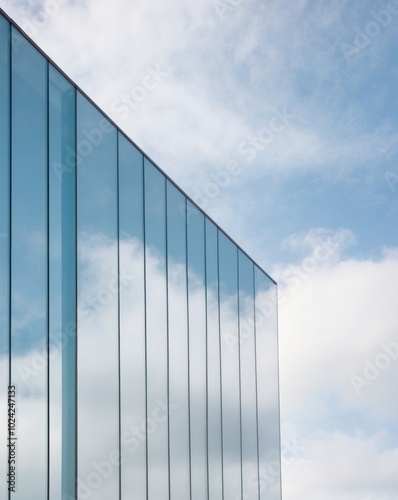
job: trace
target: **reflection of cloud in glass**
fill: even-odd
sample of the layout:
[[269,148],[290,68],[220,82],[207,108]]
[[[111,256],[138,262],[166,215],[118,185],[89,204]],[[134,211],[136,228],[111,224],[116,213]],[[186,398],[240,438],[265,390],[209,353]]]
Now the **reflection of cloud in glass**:
[[[87,478],[93,487],[100,470],[108,471],[95,488],[91,487],[93,499],[107,500],[118,483],[118,467],[116,461],[111,468],[105,466],[118,452],[118,393],[114,391],[118,386],[118,312],[116,242],[102,235],[85,233],[81,235],[80,245],[79,346],[80,359],[79,370],[79,478],[87,487]],[[145,422],[144,306],[143,255],[143,244],[135,238],[125,239],[120,241],[121,269],[120,298],[121,308],[122,442],[122,483],[132,499],[142,498],[142,493],[130,478],[141,479],[145,477],[146,440],[150,438],[153,445],[152,465],[154,472],[167,473],[168,464],[155,459],[165,455],[159,446],[164,446],[164,442],[157,443],[156,433],[167,428],[167,400],[157,397],[157,404],[148,406],[148,423]],[[173,474],[181,474],[181,492],[176,481],[174,491],[176,498],[184,498],[183,476],[188,474],[187,454],[188,432],[186,407],[182,403],[187,400],[187,343],[181,342],[187,335],[186,262],[169,261],[168,292],[174,313],[174,321],[170,323],[170,351],[181,363],[170,365],[170,388],[172,411],[170,418]],[[18,405],[24,416],[20,421],[19,433],[23,436],[19,446],[24,449],[24,460],[32,465],[29,471],[24,471],[24,482],[29,480],[30,493],[43,480],[41,467],[34,458],[34,451],[42,438],[36,429],[46,426],[43,422],[46,394],[42,384],[43,376],[39,368],[45,369],[45,360],[39,358],[37,350],[31,348],[29,352],[16,354],[13,360],[13,372],[21,374],[18,389]],[[276,432],[278,421],[275,379],[277,367],[275,354],[276,340],[274,325],[275,318],[264,318],[256,323],[257,330],[259,405],[260,456],[262,465],[277,458],[278,436]],[[146,249],[147,281],[151,283],[150,295],[152,303],[157,303],[163,293],[164,279],[162,258],[158,252]],[[191,413],[203,410],[203,374],[191,371],[190,378]],[[228,424],[236,405],[236,387],[224,380],[222,389],[223,401],[223,427]],[[203,276],[193,275],[189,301],[191,310],[202,310],[205,295]],[[223,312],[223,328],[230,329],[236,328],[237,316],[236,298],[226,295],[221,305]],[[207,289],[207,314],[212,323],[209,327],[209,335],[217,335],[218,297],[217,288]],[[168,353],[158,350],[152,353],[152,365],[147,367],[155,391],[158,383],[161,393],[164,383],[156,368],[162,363]],[[51,402],[53,422],[51,439],[60,446],[61,396]],[[252,472],[247,492],[255,494],[253,475],[257,467],[257,450],[255,444],[244,457],[244,469]],[[234,455],[235,447],[226,442],[224,446],[224,460],[228,460],[229,474],[240,474],[240,455]],[[250,316],[251,300],[242,292],[241,309],[243,318]],[[255,347],[247,338],[241,344],[241,361],[243,370],[248,350]],[[256,426],[255,413],[242,408],[247,428]],[[156,311],[150,311],[154,327],[164,332],[163,320]],[[209,408],[217,407],[219,394],[213,387],[209,387]],[[53,366],[60,362],[60,345],[53,344],[50,357]],[[220,422],[210,410],[209,429],[210,436],[220,427]],[[208,460],[220,460],[219,450],[210,442]],[[108,291],[100,305],[93,311],[93,297],[98,297],[100,290]],[[268,299],[274,290],[258,291],[258,303]],[[225,495],[235,499],[240,493],[233,491],[225,481]],[[223,345],[224,370],[232,363]],[[198,333],[206,334],[206,325],[204,319],[198,327]],[[3,356],[0,365],[1,374],[6,374],[6,364]],[[112,351],[103,339],[108,337],[112,333]],[[191,428],[191,433],[205,434],[205,429]],[[29,383],[24,388],[24,374],[28,377]],[[267,485],[269,494],[276,485]],[[208,344],[216,346],[217,342],[212,338]],[[242,394],[253,388],[242,387]],[[199,459],[205,463],[206,456]]]
[[[142,276],[143,248],[137,239],[125,239],[120,242],[120,249],[124,264],[125,284],[121,292],[121,301],[124,305],[121,325],[122,329],[122,355],[123,421],[122,436],[123,460],[122,477],[143,477],[145,473],[145,441],[142,437],[145,426],[145,397],[143,383],[144,359],[134,356],[135,346],[142,355],[144,332],[143,310],[144,300],[143,280],[133,278]],[[81,378],[87,386],[83,389],[85,397],[80,399],[79,414],[85,414],[84,421],[91,419],[91,425],[97,435],[115,421],[115,408],[105,404],[102,396],[112,390],[112,378],[115,372],[114,360],[101,342],[101,336],[113,329],[116,337],[117,324],[114,309],[118,299],[115,295],[115,304],[111,303],[101,309],[88,324],[82,323],[79,333],[79,351],[86,350],[93,353],[91,362],[81,366]],[[81,293],[82,302],[81,317],[86,317],[85,299],[97,290],[106,289],[113,277],[112,264],[116,243],[97,235],[86,235],[82,244],[82,260],[80,264],[83,279]],[[169,346],[175,357],[186,362],[178,366],[169,366],[172,373],[170,392],[173,396],[170,403],[185,401],[187,397],[186,373],[187,361],[186,344]],[[172,299],[174,311],[185,311],[187,306],[185,263],[173,262],[168,267],[173,270],[169,275],[168,294]],[[86,454],[82,455],[80,474],[82,480],[95,470],[93,466],[102,456],[105,461],[112,451],[117,449],[118,443],[112,440],[111,434],[106,435],[100,442],[90,442]],[[147,280],[152,284],[150,293],[152,304],[162,300],[164,282],[162,257],[156,251],[146,250]],[[262,435],[267,440],[265,460],[275,460],[277,453],[270,443],[278,443],[275,426],[268,430],[266,424],[275,403],[274,392],[268,397],[259,397]],[[170,436],[174,452],[172,466],[187,474],[186,434],[173,432]],[[200,374],[191,371],[190,385],[191,397],[191,414],[202,406],[203,380]],[[160,394],[165,381],[158,375],[157,366],[162,364],[167,354],[159,350],[152,354],[153,365],[147,367],[151,377],[153,388],[159,387]],[[228,420],[235,404],[230,402],[236,393],[236,387],[229,386],[224,380],[223,395],[224,425],[228,425]],[[195,286],[190,289],[190,305],[195,308],[202,308],[204,290],[203,279],[195,275]],[[226,327],[236,324],[236,307],[228,297],[223,304]],[[234,449],[225,443],[224,451],[228,456],[231,473],[240,474],[240,455],[231,455]],[[275,380],[276,358],[272,365],[259,371],[259,383],[267,379],[267,390]],[[218,309],[217,290],[208,290],[208,313],[210,317],[215,316]],[[170,339],[183,339],[186,335],[187,327],[185,321],[172,323],[173,333]],[[172,422],[180,422],[184,431],[188,432],[182,418],[184,409],[178,406],[170,417]],[[158,462],[155,457],[165,455],[160,448],[158,454],[151,455],[154,471],[167,469],[167,463]],[[164,331],[164,324],[156,311],[151,311],[153,324],[160,331]],[[156,452],[156,432],[162,425],[167,426],[167,422],[159,421],[155,429],[149,427],[150,436]],[[256,471],[256,448],[254,454],[246,456],[248,469]],[[107,487],[104,482],[94,498],[106,499]],[[266,352],[272,345],[273,332],[261,347]],[[218,395],[209,390],[209,406],[217,405],[218,401],[211,399]],[[118,480],[116,472],[105,480],[107,484]],[[148,417],[156,413],[156,406],[149,406]],[[128,386],[137,399],[128,400]],[[210,420],[209,426],[220,426],[220,421]],[[226,484],[226,493],[236,496],[236,491],[229,491]],[[249,425],[255,426],[252,411]],[[203,429],[191,428],[191,432],[203,432]],[[134,380],[139,384],[140,388],[134,387]],[[264,323],[263,330],[265,336],[267,327]],[[104,385],[103,381],[108,381],[109,385]],[[130,385],[123,385],[126,380]],[[165,446],[160,441],[158,446]],[[127,353],[131,354],[130,362]]]
[[[276,337],[272,337],[276,323],[258,326],[258,350],[255,358],[254,311],[254,283],[242,285],[246,274],[253,271],[253,263],[247,259],[245,272],[238,278],[238,251],[235,245],[212,225],[154,165],[123,138],[92,103],[73,88],[13,27],[13,63],[4,70],[12,72],[12,100],[12,132],[12,294],[11,301],[12,343],[12,380],[17,386],[20,485],[16,499],[42,498],[46,489],[48,464],[51,495],[59,498],[61,466],[73,468],[74,445],[68,446],[64,438],[74,440],[74,355],[74,324],[69,332],[60,330],[75,319],[75,238],[77,231],[78,347],[78,457],[80,500],[117,498],[119,487],[119,435],[122,443],[122,495],[131,498],[168,498],[169,478],[172,498],[200,500],[206,496],[208,475],[211,497],[220,498],[221,463],[224,467],[224,497],[235,498],[241,493],[241,470],[243,457],[243,482],[257,464],[257,430],[260,434],[260,460],[276,455],[270,450],[278,440],[267,428],[272,406],[277,402],[277,392],[268,391],[268,386],[276,386]],[[63,163],[77,141],[77,150],[85,143],[90,149],[83,166],[78,162],[76,191],[71,176],[61,176],[46,164]],[[5,270],[10,263],[2,245],[0,277],[3,284],[8,282]],[[0,375],[7,380],[6,346],[0,345]],[[237,349],[230,349],[224,338],[229,332],[238,339]],[[270,364],[255,377],[255,365]],[[35,127],[26,126],[26,117],[35,118]],[[0,300],[8,303],[4,286],[0,291]],[[3,414],[6,403],[4,391],[0,395]],[[0,236],[8,233],[0,218]],[[73,489],[73,471],[65,482]],[[277,413],[272,413],[273,423],[278,428]],[[7,104],[11,95],[2,89]],[[0,63],[10,56],[0,53]],[[256,380],[261,393],[256,400]],[[4,467],[4,455],[0,456],[0,469]],[[0,318],[2,331],[9,329]],[[10,186],[3,175],[1,185]],[[188,222],[183,216],[186,208],[189,214]],[[49,360],[46,353],[49,332]],[[95,147],[86,140],[94,137]],[[50,446],[49,465],[46,447]],[[73,211],[76,200],[79,213]]]

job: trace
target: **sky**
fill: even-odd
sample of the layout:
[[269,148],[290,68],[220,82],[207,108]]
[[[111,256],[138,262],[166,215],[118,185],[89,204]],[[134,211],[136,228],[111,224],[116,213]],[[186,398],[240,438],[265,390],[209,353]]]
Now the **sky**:
[[278,282],[283,500],[396,500],[398,493],[398,446],[396,389],[398,372],[398,150],[397,89],[398,1],[303,1],[287,2],[247,0],[145,1],[0,0],[0,5],[24,30],[154,161]]

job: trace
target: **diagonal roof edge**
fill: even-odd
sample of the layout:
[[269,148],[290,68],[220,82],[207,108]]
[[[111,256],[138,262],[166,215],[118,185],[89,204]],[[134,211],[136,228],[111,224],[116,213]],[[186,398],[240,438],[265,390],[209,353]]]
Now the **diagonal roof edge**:
[[278,284],[252,257],[213,219],[172,179],[149,156],[137,145],[107,113],[103,111],[101,107],[66,74],[44,51],[37,43],[33,41],[13,19],[0,7],[0,14],[4,16],[11,24],[16,29],[39,51],[41,55],[59,71],[97,110],[114,126],[116,130],[126,138],[147,160],[151,162],[168,181],[179,190],[184,197],[192,203],[194,207],[202,213],[209,221],[213,223],[215,227],[225,235],[259,270],[265,274],[274,285]]

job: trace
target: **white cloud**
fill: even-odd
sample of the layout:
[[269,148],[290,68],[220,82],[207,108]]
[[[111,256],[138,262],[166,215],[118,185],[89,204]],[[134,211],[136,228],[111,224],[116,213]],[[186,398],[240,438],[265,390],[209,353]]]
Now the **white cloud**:
[[[187,6],[185,2],[131,2],[119,0],[116,5],[108,2],[89,1],[81,3],[59,1],[59,8],[43,22],[37,6],[45,6],[47,2],[13,3],[3,0],[2,3],[66,72],[82,86],[116,121],[141,146],[170,174],[190,190],[203,171],[220,167],[231,159],[246,160],[238,154],[239,144],[249,136],[256,135],[267,125],[275,110],[285,108],[297,117],[292,124],[267,146],[246,171],[246,175],[260,177],[264,169],[289,171],[327,168],[340,172],[348,167],[361,167],[393,154],[397,134],[385,123],[375,123],[368,131],[362,123],[365,110],[342,101],[346,75],[352,73],[338,47],[339,41],[352,34],[352,28],[345,23],[346,7],[340,6],[308,9],[306,2],[298,2],[286,9],[275,2],[266,5],[253,1],[244,2],[230,9],[223,22],[218,17],[212,1],[204,0]],[[124,119],[112,108],[115,101],[142,83],[148,67],[156,67],[160,62],[171,67],[171,74]]]
[[[294,423],[306,443],[306,449],[299,458],[284,468],[284,498],[291,500],[304,498],[320,500],[395,499],[397,485],[395,471],[398,465],[398,439],[390,430],[398,415],[394,397],[398,370],[398,319],[396,313],[396,297],[398,293],[398,261],[396,249],[387,249],[379,260],[355,260],[342,257],[330,262],[316,261],[317,266],[306,272],[301,262],[290,267],[290,280],[280,285],[279,334],[280,344],[281,406],[283,419]],[[287,241],[293,249],[307,247],[308,257],[313,258],[313,238],[320,230],[312,230],[306,234],[295,235]],[[338,242],[353,241],[352,234],[342,230],[328,236]],[[353,374],[365,381],[358,393],[352,381]]]
[[283,473],[285,481],[284,498],[291,500],[300,500],[304,498],[311,500],[395,500],[398,486],[396,471],[398,460],[398,448],[387,445],[385,436],[380,433],[367,437],[360,434],[354,435],[348,435],[338,431],[327,433],[315,433],[305,441],[305,450],[302,455],[284,468]]
[[[398,324],[395,312],[395,299],[398,293],[398,249],[386,249],[379,261],[340,258],[332,263],[319,261],[317,268],[294,285],[281,285],[280,324],[280,353],[282,417],[292,425],[283,427],[282,442],[284,496],[287,500],[312,499],[336,500],[345,499],[393,500],[396,486],[396,469],[398,457],[398,442],[389,429],[397,417],[395,401],[395,384],[398,373],[398,360],[392,358],[389,366],[358,395],[349,378],[355,373],[362,376],[365,358],[373,362],[382,350],[381,344],[398,340]],[[100,433],[103,426],[112,421],[109,411],[103,408],[101,402],[112,389],[110,382],[116,366],[112,365],[108,339],[116,335],[114,331],[116,302],[109,302],[109,298],[86,325],[82,314],[80,345],[81,353],[90,346],[96,345],[95,358],[80,358],[80,383],[85,382],[90,389],[81,393],[81,424],[85,430],[83,441],[87,444],[91,434]],[[81,247],[82,298],[109,287],[115,246],[104,237],[85,235]],[[288,242],[293,249],[306,248],[312,257],[319,238],[328,238],[344,248],[344,243],[353,241],[353,235],[344,229],[335,233],[322,229],[315,229],[306,234],[294,235]],[[111,428],[107,436],[110,442],[96,443],[86,457],[88,465],[82,476],[88,477],[91,462],[107,460],[113,448]],[[177,265],[170,286],[176,309],[185,307],[186,301],[183,275]],[[123,291],[125,301],[138,306],[130,309],[125,324],[140,324],[137,309],[141,308],[137,282]],[[140,271],[140,250],[133,241],[123,241],[122,248],[131,273],[138,275]],[[158,256],[150,255],[147,262],[153,286],[153,300],[160,304],[157,294],[161,289]],[[39,413],[38,400],[26,399],[21,393],[20,410]],[[190,300],[198,307],[201,292],[199,286]],[[113,483],[111,478],[97,493],[104,496]],[[30,386],[39,392],[43,389],[38,376]],[[133,379],[136,365],[132,364],[123,374]],[[93,422],[91,410],[99,405],[101,411]],[[193,378],[190,382],[195,393],[197,384],[200,392],[200,380]],[[31,434],[30,423],[21,425],[21,432]],[[135,339],[133,344],[123,347],[131,353],[138,347]],[[131,425],[137,422],[137,416],[130,414]],[[22,366],[28,362],[27,357],[18,361]],[[175,394],[185,389],[177,385]],[[59,430],[54,427],[54,439]],[[160,318],[159,310],[154,325]],[[21,462],[21,475],[24,468]],[[269,474],[267,466],[264,473]]]
[[320,243],[324,245],[326,250],[330,247],[330,252],[335,254],[335,260],[338,260],[343,250],[347,247],[356,243],[356,238],[352,231],[347,229],[341,229],[337,231],[333,231],[325,228],[312,228],[311,230],[292,234],[281,243],[282,248],[287,249],[295,256],[305,254],[309,251],[313,253]]
[[[283,366],[290,367],[286,373],[287,386],[283,386],[284,404],[291,412],[295,407],[297,410],[304,402],[306,398],[323,390],[326,398],[331,391],[340,398],[345,397],[340,401],[355,408],[359,400],[350,382],[350,375],[358,372],[363,366],[363,359],[372,358],[380,352],[380,343],[395,340],[398,335],[398,321],[395,312],[395,295],[397,294],[398,261],[395,253],[389,252],[379,261],[341,260],[330,265],[328,262],[316,261],[317,266],[306,270],[301,265],[293,266],[290,269],[289,280],[280,286],[281,305],[280,305],[280,341],[282,350],[282,380],[284,380]],[[392,409],[390,405],[381,408],[374,405],[378,391],[367,399],[367,410],[384,415],[387,418]],[[382,387],[385,382],[388,385],[392,381],[393,372],[396,373],[393,366],[375,383]],[[287,373],[300,373],[300,377],[292,378]]]
[[[311,7],[305,0],[284,7],[276,2],[243,2],[220,23],[210,1],[195,2],[188,8],[185,2],[129,2],[121,0],[115,3],[92,1],[67,3],[33,35],[37,42],[111,115],[113,101],[143,82],[148,68],[161,63],[170,65],[171,73],[124,121],[113,112],[113,117],[157,162],[190,192],[230,160],[237,159],[248,168],[234,181],[237,185],[253,178],[261,186],[264,170],[286,173],[323,170],[329,182],[345,182],[354,168],[359,191],[364,186],[361,169],[379,174],[396,160],[396,125],[381,118],[368,118],[368,105],[380,97],[383,89],[376,89],[373,95],[359,97],[363,80],[377,67],[375,54],[393,33],[387,30],[354,62],[347,64],[339,44],[354,39],[354,26],[365,26],[373,6],[369,3],[360,11],[344,2],[327,6],[324,2]],[[309,443],[304,457],[285,468],[285,499],[344,500],[395,500],[396,485],[390,471],[397,468],[396,442],[390,436],[391,450],[387,450],[377,427],[384,429],[396,418],[395,390],[398,360],[394,362],[358,395],[351,382],[352,374],[362,376],[368,359],[372,363],[383,350],[381,344],[393,341],[398,335],[396,313],[398,250],[389,248],[379,260],[345,258],[346,245],[356,243],[350,230],[334,232],[314,230],[290,237],[285,244],[301,256],[274,268],[274,275],[281,278],[280,326],[282,407],[284,418],[294,422]],[[284,107],[297,118],[248,164],[237,152],[239,143],[268,125],[273,112]],[[240,235],[248,225],[252,195],[250,189],[234,200],[223,191],[213,210]],[[1,4],[21,23],[38,19],[34,14],[43,2],[14,2],[2,0]],[[331,238],[337,250],[326,261],[317,250],[318,238]],[[355,430],[350,433],[343,430],[349,425]],[[272,188],[263,184],[264,194]],[[310,424],[316,431],[307,431]]]

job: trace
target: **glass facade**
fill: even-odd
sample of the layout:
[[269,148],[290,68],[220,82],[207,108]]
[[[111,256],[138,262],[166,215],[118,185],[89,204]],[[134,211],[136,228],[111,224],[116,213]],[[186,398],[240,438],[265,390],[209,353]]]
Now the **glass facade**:
[[[172,500],[281,500],[276,284],[64,75],[4,14],[0,14],[0,478],[0,498],[16,500]],[[16,415],[15,434],[11,434],[10,407]],[[10,397],[9,386],[15,386],[15,396]]]

